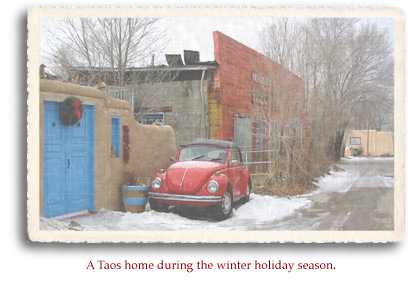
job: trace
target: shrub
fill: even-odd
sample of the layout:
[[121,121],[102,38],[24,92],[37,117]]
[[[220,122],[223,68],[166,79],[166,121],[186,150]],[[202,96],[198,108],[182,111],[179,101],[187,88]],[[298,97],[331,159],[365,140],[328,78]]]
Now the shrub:
[[133,171],[127,171],[124,176],[123,179],[123,185],[126,186],[145,186],[145,184],[140,181],[137,176]]

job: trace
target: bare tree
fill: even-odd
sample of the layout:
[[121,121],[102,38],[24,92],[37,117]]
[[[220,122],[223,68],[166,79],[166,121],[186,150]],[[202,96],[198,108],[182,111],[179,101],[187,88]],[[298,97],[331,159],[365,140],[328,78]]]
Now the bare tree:
[[172,81],[177,75],[170,67],[159,65],[165,62],[160,56],[168,41],[165,36],[166,32],[159,27],[159,19],[151,18],[65,18],[44,22],[41,28],[51,48],[43,54],[51,65],[47,64],[47,68],[58,74],[63,81],[78,83],[82,85],[95,86],[104,81],[108,86],[108,94],[116,98],[126,100],[132,105],[136,119],[140,120],[144,114],[166,111],[167,105],[152,104],[152,101],[157,101],[158,89],[162,87],[163,83]]
[[[381,127],[392,112],[393,100],[393,61],[392,46],[388,33],[379,29],[375,24],[350,18],[341,18],[319,19],[274,19],[268,22],[260,35],[263,53],[278,64],[271,65],[269,75],[271,81],[270,90],[276,98],[275,104],[278,108],[279,116],[278,122],[270,121],[270,131],[271,146],[278,150],[275,166],[279,169],[286,166],[286,172],[299,171],[312,175],[317,175],[339,157],[344,133],[351,125],[367,127],[367,119],[371,126]],[[294,81],[285,76],[285,70],[289,70],[301,77],[303,82],[301,92],[305,95],[307,106],[307,148],[298,153],[294,144],[296,129],[292,127],[300,122],[294,102],[288,101],[295,88]]]
[[300,73],[302,69],[300,60],[302,56],[303,33],[302,22],[291,19],[283,18],[273,20],[268,22],[260,37],[261,44],[263,53],[270,59],[267,62],[267,71],[262,74],[269,77],[270,83],[264,86],[270,89],[264,89],[263,92],[271,93],[271,104],[268,116],[268,126],[269,148],[274,151],[269,154],[269,159],[274,162],[274,173],[284,171],[288,175],[296,169],[302,169],[301,165],[303,154],[303,132],[302,128],[305,118],[304,90],[299,77],[294,75],[294,73]]
[[309,42],[312,42],[315,55],[313,59],[315,80],[314,85],[315,91],[310,110],[311,124],[315,130],[320,129],[322,136],[324,151],[320,149],[314,149],[320,151],[320,155],[325,154],[330,158],[338,159],[340,155],[341,142],[344,133],[352,119],[364,116],[367,111],[375,109],[377,114],[387,111],[392,104],[393,98],[393,63],[392,48],[387,33],[379,30],[375,24],[357,22],[355,19],[313,19],[308,22],[306,30]]
[[42,25],[44,34],[50,45],[50,50],[45,53],[47,59],[56,67],[60,67],[65,71],[69,68],[88,68],[91,81],[97,81],[101,72],[99,69],[108,69],[109,75],[112,78],[115,85],[122,86],[126,84],[125,72],[127,68],[134,67],[139,65],[153,54],[161,52],[167,43],[163,39],[165,32],[158,29],[158,24],[159,20],[154,18],[66,18],[62,19],[56,19],[53,23],[48,22]]

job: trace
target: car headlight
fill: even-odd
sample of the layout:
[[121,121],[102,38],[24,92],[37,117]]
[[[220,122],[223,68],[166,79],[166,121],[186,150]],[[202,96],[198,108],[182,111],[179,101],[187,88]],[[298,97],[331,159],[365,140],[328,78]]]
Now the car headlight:
[[207,188],[208,192],[213,194],[213,193],[217,192],[218,188],[219,188],[219,184],[215,181],[213,180],[209,182],[207,186]]
[[159,178],[155,178],[152,182],[152,188],[156,190],[160,189],[162,186],[162,180]]

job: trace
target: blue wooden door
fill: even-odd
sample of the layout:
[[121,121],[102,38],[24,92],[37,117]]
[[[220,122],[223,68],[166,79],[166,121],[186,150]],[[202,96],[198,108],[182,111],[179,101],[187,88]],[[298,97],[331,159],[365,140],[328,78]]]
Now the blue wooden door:
[[64,126],[60,123],[59,112],[58,114],[60,104],[56,102],[44,101],[44,140],[43,145],[44,149],[43,166],[43,195],[44,217],[50,217],[57,216],[84,210],[94,211],[94,106],[84,105],[84,111],[80,121],[76,125]]

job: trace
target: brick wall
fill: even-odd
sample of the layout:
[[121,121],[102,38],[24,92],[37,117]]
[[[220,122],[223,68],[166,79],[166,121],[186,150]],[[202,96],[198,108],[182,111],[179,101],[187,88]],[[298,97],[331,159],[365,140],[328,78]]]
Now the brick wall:
[[[252,118],[252,133],[254,133],[254,123],[256,117],[264,117],[267,125],[271,113],[271,118],[282,119],[289,122],[295,115],[301,124],[305,125],[305,105],[301,98],[301,78],[287,70],[283,69],[280,65],[252,49],[217,31],[213,32],[215,60],[221,65],[214,72],[213,82],[209,84],[208,91],[210,138],[234,141],[234,114],[249,114]],[[279,95],[287,97],[285,104],[281,106],[278,102],[272,102],[271,108],[268,103],[263,105],[261,100],[253,100],[253,92],[259,93],[258,97],[273,96],[274,91]],[[265,148],[267,148],[267,140],[265,140]],[[302,128],[304,133],[307,128]]]

